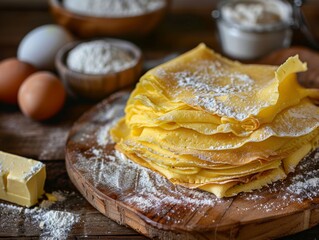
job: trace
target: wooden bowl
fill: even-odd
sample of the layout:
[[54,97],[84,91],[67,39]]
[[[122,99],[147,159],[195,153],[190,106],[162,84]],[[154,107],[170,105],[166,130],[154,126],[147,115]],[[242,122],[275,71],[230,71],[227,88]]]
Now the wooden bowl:
[[67,66],[66,61],[69,51],[84,41],[71,42],[60,49],[56,56],[55,63],[60,76],[66,88],[70,95],[95,101],[103,99],[110,94],[119,90],[133,85],[140,77],[142,69],[142,54],[139,48],[130,42],[116,39],[106,38],[103,40],[119,48],[126,50],[133,58],[133,63],[130,67],[118,72],[112,72],[104,74],[87,74],[71,70]]
[[62,2],[64,0],[49,0],[49,4],[54,18],[55,18],[56,22],[66,28],[79,37],[85,38],[101,36],[144,36],[156,27],[156,26],[161,20],[164,16],[168,8],[170,0],[165,0],[166,3],[163,7],[150,12],[148,12],[142,15],[123,17],[95,17],[82,15],[72,12],[67,9],[65,9]]

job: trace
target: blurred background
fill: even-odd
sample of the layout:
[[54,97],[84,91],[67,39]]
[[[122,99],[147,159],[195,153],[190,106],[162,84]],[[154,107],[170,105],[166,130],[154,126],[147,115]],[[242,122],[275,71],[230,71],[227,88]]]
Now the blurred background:
[[[49,186],[54,187],[69,185],[73,192],[73,187],[66,174],[64,159],[64,153],[65,143],[69,129],[75,120],[84,112],[94,105],[80,100],[68,99],[60,114],[48,122],[40,123],[33,121],[23,116],[18,107],[0,103],[0,142],[1,150],[42,160],[54,160],[48,163]],[[164,19],[149,35],[138,38],[124,38],[136,44],[142,50],[144,61],[144,71],[154,66],[194,47],[203,42],[216,51],[221,53],[221,46],[219,40],[216,24],[210,13],[216,8],[220,1],[216,0],[173,0],[170,8]],[[19,44],[26,34],[38,27],[47,24],[56,23],[49,9],[48,0],[0,0],[0,61],[17,55],[17,51]],[[319,0],[306,0],[302,10],[313,34],[319,39]],[[304,79],[314,79],[309,86],[315,86],[316,81],[319,87],[319,70],[318,66],[319,55],[307,50],[304,58],[308,56],[314,61],[309,61],[312,71],[304,75]],[[120,231],[116,232],[118,228],[101,216],[96,228],[92,228],[95,234],[105,233],[108,229],[107,234],[118,234],[122,231],[131,231],[123,227]],[[297,29],[293,29],[292,45],[312,48],[302,33]],[[292,238],[288,237],[284,240],[299,239],[315,239],[318,235],[318,228],[298,235],[299,237]],[[8,236],[14,237],[14,234],[25,234],[24,230],[13,226],[12,231],[8,231]],[[19,223],[19,227],[23,228],[24,215],[14,221]],[[272,57],[263,63],[274,64],[280,64],[275,62]],[[28,231],[36,234],[40,232],[37,226]],[[88,222],[84,226],[88,228],[96,222]],[[80,197],[80,207],[87,202]],[[35,44],[37,48],[36,54],[44,51]],[[279,58],[274,56],[282,62],[283,55]],[[89,213],[93,212],[92,208],[88,208]],[[9,68],[9,73],[16,73]],[[294,55],[295,53],[288,52],[287,54]],[[82,228],[78,232],[82,233]],[[33,91],[36,93],[41,91]]]
[[[152,49],[152,55],[156,54],[156,50],[159,50],[160,54],[165,54],[174,51],[185,51],[195,46],[200,42],[204,42],[217,51],[220,51],[216,28],[211,15],[212,10],[215,9],[219,1],[217,0],[173,0],[169,12],[159,26],[151,34],[144,38],[132,40],[138,45],[141,46],[147,59],[148,55],[148,49]],[[25,34],[36,27],[44,24],[55,23],[51,14],[50,14],[47,0],[0,0],[0,59],[15,55],[17,46]],[[303,8],[304,13],[314,34],[319,36],[319,0],[308,0]],[[307,45],[305,38],[297,31],[295,30],[292,45]]]

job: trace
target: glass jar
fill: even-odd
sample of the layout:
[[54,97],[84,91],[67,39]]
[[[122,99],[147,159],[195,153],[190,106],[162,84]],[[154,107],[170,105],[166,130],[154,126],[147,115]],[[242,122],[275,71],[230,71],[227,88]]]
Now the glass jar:
[[225,54],[233,58],[245,60],[258,58],[277,49],[290,46],[292,35],[291,25],[293,21],[292,14],[292,6],[287,2],[279,0],[229,0],[220,2],[217,10],[213,11],[212,16],[216,19],[221,45]]

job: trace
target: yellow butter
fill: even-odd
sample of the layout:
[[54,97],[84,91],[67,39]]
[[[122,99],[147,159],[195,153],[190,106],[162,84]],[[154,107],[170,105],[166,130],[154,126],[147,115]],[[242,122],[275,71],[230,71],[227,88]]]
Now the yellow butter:
[[0,199],[12,202],[20,205],[29,207],[37,203],[39,197],[44,194],[44,186],[46,175],[45,165],[41,162],[2,152],[0,150]]

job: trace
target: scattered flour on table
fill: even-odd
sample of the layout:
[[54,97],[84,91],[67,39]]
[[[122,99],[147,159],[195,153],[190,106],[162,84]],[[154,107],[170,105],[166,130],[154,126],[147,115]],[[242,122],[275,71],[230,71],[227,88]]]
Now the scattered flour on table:
[[[41,142],[41,146],[43,146],[39,148],[41,149],[39,156],[39,159],[45,160],[54,158],[55,159],[59,159],[63,157],[65,155],[59,156],[60,152],[59,150],[64,148],[66,142],[69,129],[68,127],[62,127],[60,128],[54,128],[54,130],[49,129],[46,137],[46,141]],[[45,134],[47,130],[43,130],[43,132],[38,134]]]
[[75,214],[67,212],[59,211],[46,211],[46,212],[38,214],[32,217],[35,221],[40,222],[40,226],[43,230],[41,234],[42,239],[58,239],[56,240],[66,239],[74,224],[78,222],[80,218],[79,214]]
[[[73,225],[80,221],[80,215],[64,211],[57,210],[53,210],[47,209],[53,205],[52,204],[43,208],[41,206],[32,208],[27,208],[5,203],[0,203],[0,229],[13,228],[15,225],[17,230],[23,226],[24,226],[24,229],[30,229],[31,226],[37,226],[40,228],[39,233],[35,232],[25,233],[30,236],[36,235],[40,234],[40,239],[61,240],[67,239],[69,233],[72,229]],[[57,202],[65,201],[68,194],[59,191],[57,192],[53,192],[52,194],[57,200]],[[23,219],[23,222],[17,222],[17,219]],[[44,200],[43,202],[48,200]]]

